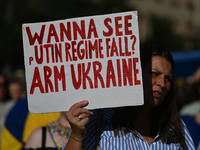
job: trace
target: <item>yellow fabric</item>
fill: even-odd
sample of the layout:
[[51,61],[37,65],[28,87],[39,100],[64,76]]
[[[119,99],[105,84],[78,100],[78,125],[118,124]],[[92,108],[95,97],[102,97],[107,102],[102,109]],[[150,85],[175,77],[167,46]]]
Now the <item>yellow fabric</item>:
[[53,113],[37,114],[33,114],[29,113],[26,120],[24,128],[23,137],[23,141],[25,144],[27,140],[31,133],[37,128],[42,126],[46,126],[49,122],[53,122],[52,121],[57,119],[58,117],[59,119],[60,113]]
[[32,132],[34,130],[39,127],[44,126],[45,126],[50,122],[59,118],[60,114],[61,113],[50,113],[46,114],[28,114],[26,120],[24,127],[23,133],[23,143],[22,142],[22,141],[18,141],[7,129],[5,126],[3,126],[1,134],[1,138],[2,136],[0,143],[0,150],[21,150],[23,146],[23,144],[24,142],[25,143]]
[[2,131],[1,136],[3,136],[3,138],[1,138],[1,143],[0,150],[21,150],[22,146],[23,146],[21,142],[22,141],[19,141],[9,132],[5,126],[2,128]]

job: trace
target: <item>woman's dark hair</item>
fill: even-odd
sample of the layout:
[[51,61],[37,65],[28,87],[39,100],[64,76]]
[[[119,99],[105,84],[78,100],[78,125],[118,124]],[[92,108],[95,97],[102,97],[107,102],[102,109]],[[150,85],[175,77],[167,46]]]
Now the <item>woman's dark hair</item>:
[[[183,148],[184,146],[184,137],[182,131],[182,125],[181,120],[178,114],[175,96],[174,89],[174,78],[173,76],[171,83],[171,87],[163,102],[157,107],[156,107],[154,111],[155,115],[160,115],[159,118],[159,135],[161,139],[163,142],[172,143],[180,143]],[[160,56],[164,58],[171,64],[173,73],[174,73],[175,68],[175,64],[172,56],[169,51],[160,46],[156,45],[152,45],[148,46],[142,47],[141,52],[141,63],[142,67],[146,66],[146,65],[153,56]]]
[[[157,107],[152,112],[154,116],[157,116],[159,133],[159,136],[162,142],[169,143],[179,143],[184,149],[184,139],[181,120],[178,114],[175,97],[174,91],[174,87],[173,78],[171,82],[171,87],[168,93],[162,103]],[[153,56],[160,56],[164,58],[171,64],[173,73],[174,73],[175,68],[175,64],[173,59],[172,56],[169,51],[160,46],[156,45],[149,45],[141,48],[140,52],[141,64],[142,68],[144,68],[145,67],[147,63],[149,63]],[[123,107],[119,109],[118,109],[112,120],[112,124],[114,129],[117,127],[116,124],[116,119],[123,118],[123,125],[121,124],[120,126],[125,126],[124,122],[125,123],[129,122],[125,118],[127,111],[127,107]],[[130,108],[129,106],[130,109],[134,109],[134,107]]]

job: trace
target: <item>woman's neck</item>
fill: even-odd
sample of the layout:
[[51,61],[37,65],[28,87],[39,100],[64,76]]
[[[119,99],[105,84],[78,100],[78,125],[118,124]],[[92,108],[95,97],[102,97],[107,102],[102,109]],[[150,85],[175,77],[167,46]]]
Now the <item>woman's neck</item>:
[[152,110],[153,109],[149,109],[142,107],[141,107],[137,110],[136,114],[137,113],[132,120],[131,123],[132,128],[140,133],[141,135],[151,137],[155,137],[157,135],[158,129],[158,123],[159,123],[158,119],[154,117]]

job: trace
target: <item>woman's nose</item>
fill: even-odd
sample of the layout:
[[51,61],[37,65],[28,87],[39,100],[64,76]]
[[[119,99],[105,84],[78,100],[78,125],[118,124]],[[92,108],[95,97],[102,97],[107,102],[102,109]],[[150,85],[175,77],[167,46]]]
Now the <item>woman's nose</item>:
[[165,79],[165,77],[161,76],[157,78],[157,84],[163,88],[166,86]]

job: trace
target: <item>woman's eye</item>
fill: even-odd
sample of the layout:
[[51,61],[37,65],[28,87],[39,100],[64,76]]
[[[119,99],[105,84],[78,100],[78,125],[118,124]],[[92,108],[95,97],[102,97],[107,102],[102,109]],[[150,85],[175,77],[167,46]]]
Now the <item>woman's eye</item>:
[[151,72],[152,75],[158,75],[158,73],[156,72]]
[[166,79],[169,83],[170,82],[172,81],[170,77],[166,77]]

